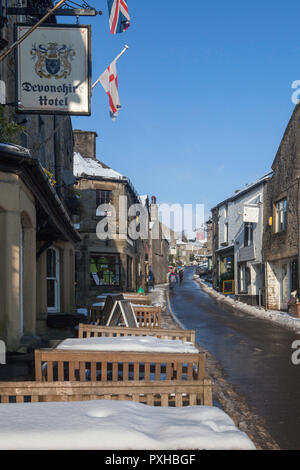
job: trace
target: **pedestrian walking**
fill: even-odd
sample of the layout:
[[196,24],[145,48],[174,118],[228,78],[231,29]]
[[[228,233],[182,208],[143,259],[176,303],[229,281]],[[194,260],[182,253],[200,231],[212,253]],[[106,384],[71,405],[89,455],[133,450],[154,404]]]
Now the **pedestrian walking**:
[[177,280],[175,271],[173,270],[169,275],[169,287],[171,292],[174,292],[176,283],[177,283]]

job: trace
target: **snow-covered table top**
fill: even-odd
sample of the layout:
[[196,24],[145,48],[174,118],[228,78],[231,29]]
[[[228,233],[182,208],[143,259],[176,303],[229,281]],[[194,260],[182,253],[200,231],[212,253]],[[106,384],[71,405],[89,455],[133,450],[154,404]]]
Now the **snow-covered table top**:
[[0,449],[11,450],[17,449],[24,450],[96,450],[100,449],[109,450],[147,450],[156,449],[177,450],[181,449],[232,450],[249,450],[256,449],[246,434],[238,430],[229,416],[216,407],[196,406],[177,408],[154,407],[147,405],[127,401],[99,400],[100,401],[0,404]]
[[182,353],[199,353],[198,349],[194,347],[192,343],[175,340],[162,339],[150,336],[128,336],[126,337],[106,337],[66,339],[59,344],[56,349],[65,350],[76,350],[99,351],[113,351],[148,352],[159,352]]

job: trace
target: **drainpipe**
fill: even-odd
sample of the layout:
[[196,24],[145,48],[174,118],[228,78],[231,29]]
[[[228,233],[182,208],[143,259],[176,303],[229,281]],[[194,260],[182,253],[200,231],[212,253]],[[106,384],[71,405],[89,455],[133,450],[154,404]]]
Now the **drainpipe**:
[[[55,180],[57,183],[56,190],[58,195],[61,196],[61,192],[60,183],[58,176],[58,143],[57,132],[55,132],[54,135],[54,139],[53,143],[54,149],[54,168]],[[53,123],[54,131],[56,130],[57,126],[57,122],[56,115],[54,115],[53,118]]]

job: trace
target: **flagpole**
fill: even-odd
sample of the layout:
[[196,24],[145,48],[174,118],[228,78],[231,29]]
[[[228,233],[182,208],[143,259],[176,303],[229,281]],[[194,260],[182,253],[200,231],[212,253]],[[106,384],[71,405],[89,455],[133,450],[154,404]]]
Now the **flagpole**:
[[2,61],[17,47],[34,31],[50,16],[67,0],[60,0],[57,4],[32,27],[17,41],[14,43],[12,45],[7,51],[0,55],[0,62]]
[[[125,45],[124,49],[117,55],[113,62],[116,62],[124,53],[129,47],[128,45]],[[99,83],[101,75],[99,77],[92,86],[92,89]]]

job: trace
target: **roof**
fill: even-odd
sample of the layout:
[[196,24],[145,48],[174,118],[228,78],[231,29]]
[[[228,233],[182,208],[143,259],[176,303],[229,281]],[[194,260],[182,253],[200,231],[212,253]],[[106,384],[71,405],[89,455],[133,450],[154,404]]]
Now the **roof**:
[[300,103],[298,103],[295,107],[293,111],[292,115],[285,130],[284,134],[282,138],[276,154],[273,162],[271,167],[274,171],[275,166],[280,155],[282,149],[289,135],[289,134],[293,129],[295,123],[294,132],[297,136],[298,130],[298,124],[297,119],[299,119],[298,115],[299,113],[300,107]]
[[12,144],[0,143],[0,169],[7,172],[18,173],[26,185],[34,195],[38,204],[47,215],[49,219],[54,225],[63,238],[74,243],[81,241],[81,237],[74,227],[69,215],[56,191],[51,185],[38,159],[32,156],[30,150],[17,145]]
[[245,186],[243,189],[236,191],[236,193],[230,197],[224,200],[212,208],[211,210],[213,210],[229,202],[233,201],[237,199],[248,192],[249,192],[256,187],[260,185],[265,183],[272,175],[271,171],[254,182]]
[[100,162],[100,161],[93,158],[87,158],[83,157],[79,152],[75,152],[73,162],[73,169],[75,177],[88,176],[94,176],[106,178],[111,179],[125,179],[126,177]]

